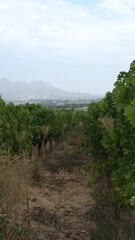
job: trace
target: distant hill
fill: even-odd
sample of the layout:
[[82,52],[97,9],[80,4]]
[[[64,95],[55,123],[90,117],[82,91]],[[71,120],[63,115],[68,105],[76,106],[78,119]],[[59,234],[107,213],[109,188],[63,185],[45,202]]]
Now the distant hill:
[[17,101],[19,100],[26,101],[34,99],[36,100],[40,99],[41,100],[53,100],[51,99],[59,100],[63,100],[68,99],[72,100],[83,99],[96,99],[100,97],[101,96],[83,93],[79,93],[79,94],[75,92],[65,91],[52,86],[51,84],[41,81],[35,81],[28,83],[19,81],[13,82],[6,78],[0,78],[0,94],[4,100],[11,101]]

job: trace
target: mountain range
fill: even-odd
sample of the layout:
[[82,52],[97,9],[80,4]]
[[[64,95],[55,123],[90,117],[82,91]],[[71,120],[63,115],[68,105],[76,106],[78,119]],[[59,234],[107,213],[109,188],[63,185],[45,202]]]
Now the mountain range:
[[41,81],[35,81],[28,83],[24,81],[23,82],[19,81],[13,82],[10,80],[6,78],[0,78],[0,94],[4,100],[11,101],[17,101],[19,100],[24,101],[28,101],[33,99],[38,100],[38,99],[43,100],[53,100],[51,99],[59,100],[63,100],[67,99],[71,100],[84,99],[96,99],[101,97],[97,95],[95,95],[84,93],[80,93],[67,91],[59,89],[53,86],[49,83],[48,83]]

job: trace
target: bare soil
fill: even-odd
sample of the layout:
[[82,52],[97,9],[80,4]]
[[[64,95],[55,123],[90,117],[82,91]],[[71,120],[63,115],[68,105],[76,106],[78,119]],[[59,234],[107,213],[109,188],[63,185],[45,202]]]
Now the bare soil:
[[67,144],[63,144],[59,150],[55,150],[51,156],[43,157],[44,166],[42,170],[42,176],[35,182],[31,188],[30,193],[30,206],[29,215],[31,231],[33,236],[32,239],[47,240],[68,240],[66,239],[75,240],[91,240],[91,228],[95,227],[93,223],[88,216],[91,208],[92,208],[93,202],[91,191],[93,191],[87,186],[87,182],[88,168],[90,167],[91,159],[88,155],[84,154],[79,154],[75,153],[76,146],[73,141]]

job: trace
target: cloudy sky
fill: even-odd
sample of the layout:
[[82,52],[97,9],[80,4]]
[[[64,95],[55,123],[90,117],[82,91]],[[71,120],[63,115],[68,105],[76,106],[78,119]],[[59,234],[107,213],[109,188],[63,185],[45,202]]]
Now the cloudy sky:
[[116,80],[118,73],[122,70],[127,71],[131,62],[135,57],[135,0],[44,0],[0,0],[0,77],[6,77],[14,81],[27,81],[40,80],[51,83],[55,86],[61,89],[99,94],[103,94],[108,91],[112,90],[113,84]]

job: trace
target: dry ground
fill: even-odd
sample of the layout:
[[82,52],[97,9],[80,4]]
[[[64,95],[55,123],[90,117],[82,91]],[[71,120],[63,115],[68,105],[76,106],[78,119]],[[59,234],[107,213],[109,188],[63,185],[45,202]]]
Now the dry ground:
[[89,213],[93,203],[93,200],[91,194],[91,189],[87,187],[87,170],[90,165],[91,159],[90,157],[84,154],[80,154],[74,153],[76,147],[73,142],[71,142],[63,146],[60,150],[55,150],[51,156],[45,157],[43,158],[44,166],[42,170],[41,178],[37,180],[31,188],[30,199],[30,209],[29,214],[31,230],[33,235],[32,239],[47,240],[65,240],[69,239],[74,240],[90,240],[91,238],[90,234],[91,230],[94,226],[94,223],[89,220],[88,213]]

